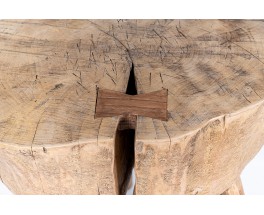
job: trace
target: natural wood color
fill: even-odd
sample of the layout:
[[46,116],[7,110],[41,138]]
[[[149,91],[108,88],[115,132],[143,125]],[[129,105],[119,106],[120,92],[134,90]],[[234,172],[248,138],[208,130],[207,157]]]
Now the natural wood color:
[[115,138],[119,121],[123,116],[95,118],[96,97],[97,89],[105,89],[125,93],[131,68],[134,67],[138,94],[142,95],[168,88],[168,122],[138,115],[136,127],[135,154],[136,194],[222,194],[234,184],[244,168],[263,146],[264,132],[264,22],[260,20],[1,20],[0,28],[0,178],[14,194],[117,194],[118,181],[115,172],[116,153],[115,148]]
[[244,192],[242,184],[240,177],[232,186],[225,191],[222,195],[244,195]]
[[99,89],[98,92],[96,107],[95,116],[96,118],[103,117],[110,117],[120,115],[126,116],[129,115],[139,115],[156,119],[167,121],[168,116],[167,109],[167,97],[168,95],[167,90],[163,89],[163,90],[153,92],[139,95],[127,95],[123,93],[112,91]]

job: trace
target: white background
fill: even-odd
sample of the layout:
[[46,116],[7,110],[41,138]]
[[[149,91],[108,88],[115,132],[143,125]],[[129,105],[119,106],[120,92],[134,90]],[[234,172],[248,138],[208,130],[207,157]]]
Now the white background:
[[257,154],[255,158],[247,165],[241,175],[242,182],[245,193],[246,194],[260,194],[264,195],[264,147],[262,147],[261,151]]

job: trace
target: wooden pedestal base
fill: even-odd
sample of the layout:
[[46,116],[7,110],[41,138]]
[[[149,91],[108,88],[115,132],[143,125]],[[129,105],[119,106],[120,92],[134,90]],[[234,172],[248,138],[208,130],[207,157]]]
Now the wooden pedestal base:
[[242,195],[246,194],[244,192],[242,183],[240,178],[238,178],[236,182],[228,189],[223,193],[220,195]]

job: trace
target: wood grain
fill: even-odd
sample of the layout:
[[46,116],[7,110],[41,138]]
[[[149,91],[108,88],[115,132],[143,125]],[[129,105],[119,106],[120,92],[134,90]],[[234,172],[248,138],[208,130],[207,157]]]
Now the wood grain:
[[139,95],[128,95],[118,92],[98,89],[98,93],[95,114],[95,118],[104,117],[111,117],[121,115],[127,116],[130,115],[139,115],[156,119],[167,121],[168,116],[167,109],[167,99],[168,93],[165,89],[158,91],[153,92]]
[[131,68],[134,70],[138,96],[168,88],[168,122],[138,115],[136,127],[135,156],[136,194],[221,194],[235,184],[245,166],[256,155],[263,145],[264,133],[264,22],[260,20],[0,20],[0,177],[11,191],[18,194],[117,194],[118,181],[115,175],[115,137],[121,116],[98,118],[94,118],[96,102],[96,89],[106,89],[125,94]]
[[239,177],[236,182],[229,188],[223,193],[221,194],[224,195],[243,195],[245,194],[244,191],[241,180]]

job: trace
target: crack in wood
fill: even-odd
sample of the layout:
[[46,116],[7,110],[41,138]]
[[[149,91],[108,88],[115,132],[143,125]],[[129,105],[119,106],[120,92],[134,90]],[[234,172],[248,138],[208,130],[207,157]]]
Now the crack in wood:
[[[117,187],[118,194],[124,195],[127,191],[130,179],[132,175],[132,171],[134,167],[135,157],[134,152],[136,125],[137,117],[132,115],[128,115],[121,118],[119,121],[116,132],[115,141],[115,171],[116,175]],[[137,95],[137,91],[134,70],[134,66],[132,62],[132,64],[129,77],[127,87],[126,94],[131,95]]]
[[[134,165],[134,152],[135,138],[137,119],[137,115],[140,115],[166,121],[168,120],[167,104],[168,90],[163,88],[162,90],[144,94],[138,94],[136,77],[134,71],[134,65],[132,61],[126,92],[124,95],[124,93],[108,90],[104,90],[97,88],[97,93],[95,109],[95,118],[102,117],[111,117],[121,115],[115,134],[115,152],[114,169],[116,184],[116,189],[118,194],[126,194]],[[114,82],[113,77],[106,73]],[[150,83],[151,81],[151,72],[150,74]]]

